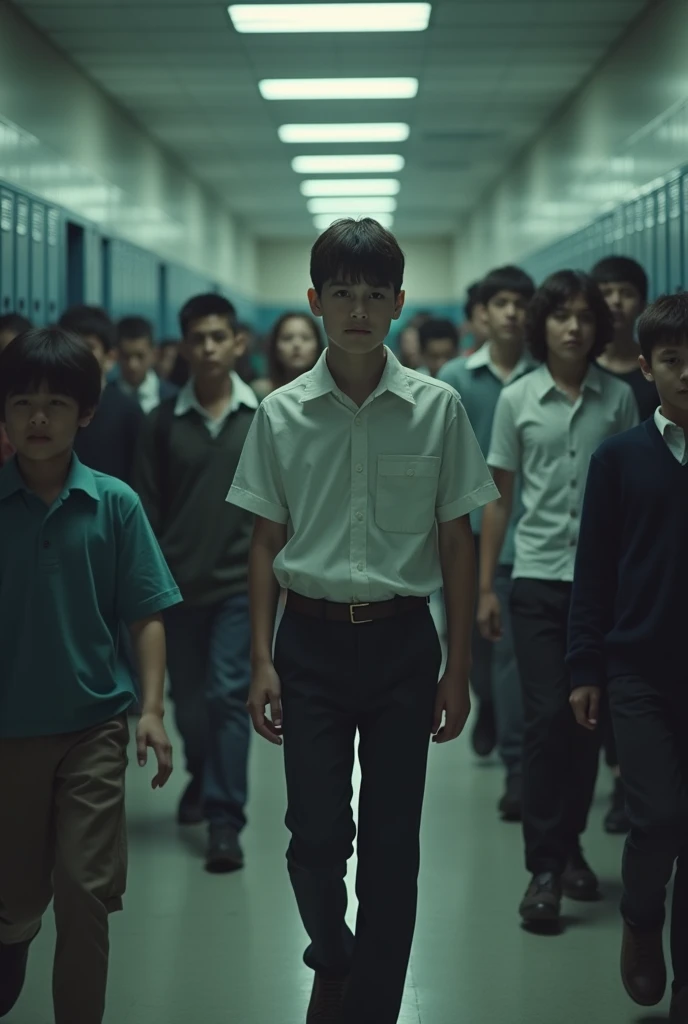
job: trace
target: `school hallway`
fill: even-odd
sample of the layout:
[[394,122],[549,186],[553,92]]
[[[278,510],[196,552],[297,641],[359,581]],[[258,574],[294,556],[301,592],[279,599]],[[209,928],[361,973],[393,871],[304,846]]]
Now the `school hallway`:
[[[594,1024],[656,1024],[667,1019],[667,1005],[645,1012],[627,999],[619,979],[620,926],[617,908],[622,839],[605,835],[601,825],[611,783],[603,766],[585,849],[602,879],[605,900],[595,905],[565,902],[566,930],[561,936],[539,937],[522,930],[516,908],[528,881],[522,862],[520,826],[500,823],[495,809],[502,787],[502,772],[496,760],[478,764],[469,746],[470,722],[462,740],[431,753],[424,821],[419,917],[401,1024],[571,1024],[582,1020]],[[244,836],[247,865],[243,873],[215,877],[203,871],[205,828],[180,829],[175,822],[176,803],[186,779],[180,768],[162,793],[150,791],[153,766],[139,770],[132,753],[128,784],[130,873],[124,913],[112,917],[112,955],[106,1024],[304,1024],[313,976],[301,961],[305,940],[286,870],[285,790],[280,751],[259,740],[253,743],[250,823]],[[54,930],[50,914],[31,954],[26,990],[7,1024],[51,1024],[50,971]]]

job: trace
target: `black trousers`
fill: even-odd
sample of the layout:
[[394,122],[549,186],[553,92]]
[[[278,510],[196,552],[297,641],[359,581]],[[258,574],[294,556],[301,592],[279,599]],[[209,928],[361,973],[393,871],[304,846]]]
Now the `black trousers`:
[[[395,1024],[399,1014],[415,926],[420,853],[419,836],[430,736],[441,661],[440,645],[429,609],[378,622],[358,625],[315,620],[290,612],[288,606],[276,638],[275,665],[282,684],[284,749],[288,802],[286,823],[292,837],[287,856],[292,884],[310,944],[304,958],[308,966],[329,977],[349,977],[343,1024]],[[355,937],[346,925],[347,896],[345,877],[356,834],[352,809],[352,775],[358,730],[361,780],[358,822],[358,868],[356,886],[359,905]]]
[[598,772],[600,736],[577,725],[569,703],[570,681],[565,663],[571,583],[518,578],[514,581],[512,592],[512,619],[515,648],[523,691],[525,721],[523,751],[523,824],[527,869],[534,874],[550,871],[561,875],[586,826]]
[[671,945],[676,988],[688,987],[688,671],[685,680],[672,690],[638,677],[615,678],[609,682],[609,695],[622,779],[626,787],[627,807],[632,826],[624,850],[622,913],[629,922],[643,928],[662,927],[665,915],[666,888],[676,865],[673,899]]

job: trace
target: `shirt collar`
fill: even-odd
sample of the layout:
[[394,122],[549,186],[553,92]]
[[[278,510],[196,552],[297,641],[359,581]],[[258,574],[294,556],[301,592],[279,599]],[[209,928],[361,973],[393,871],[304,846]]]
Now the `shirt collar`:
[[[403,367],[389,347],[385,346],[386,362],[380,381],[371,398],[377,397],[387,391],[391,392],[412,405],[416,404],[409,382],[409,375],[413,372]],[[306,373],[302,379],[305,386],[305,391],[301,399],[302,404],[320,397],[328,393],[339,394],[340,390],[337,386],[330,372],[327,362],[327,348],[325,350],[312,370]]]
[[140,398],[157,397],[159,392],[159,378],[155,371],[150,369],[139,388],[134,388],[122,378],[119,380],[120,388],[128,395]]
[[[94,473],[80,461],[74,452],[62,494],[63,498],[75,490],[80,490],[96,501],[100,501],[100,495],[96,483]],[[7,462],[0,473],[0,502],[19,491],[23,490],[31,493],[20,473],[15,455]]]
[[[532,374],[538,399],[541,401],[553,391],[558,389],[546,363],[542,363]],[[602,378],[602,372],[595,364],[590,364],[586,375],[582,382],[581,390],[591,390],[601,395],[603,389]]]
[[[472,371],[485,368],[489,369],[498,376],[491,357],[490,343],[486,342],[475,352],[465,358],[465,362],[466,368]],[[507,379],[508,383],[512,381],[533,369],[537,364],[525,351]]]
[[[232,371],[229,375],[232,383],[232,399],[229,407],[226,412],[227,416],[236,412],[242,404],[250,409],[258,409],[258,400],[254,392],[239,376],[236,372]],[[180,391],[175,404],[175,416],[182,416],[193,410],[197,411],[203,416],[207,416],[207,412],[200,404],[196,396],[194,385],[194,379],[190,378]]]
[[661,410],[661,405],[656,410],[654,416],[655,423],[661,435],[664,437],[668,431],[679,431],[683,434],[683,429],[677,424],[665,417]]

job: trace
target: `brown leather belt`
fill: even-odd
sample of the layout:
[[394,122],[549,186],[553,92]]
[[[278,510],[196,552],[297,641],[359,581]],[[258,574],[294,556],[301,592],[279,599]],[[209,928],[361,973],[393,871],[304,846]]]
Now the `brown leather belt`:
[[316,619],[354,624],[364,624],[390,618],[428,607],[429,598],[417,597],[397,597],[384,602],[342,604],[308,598],[288,590],[286,607],[290,610]]

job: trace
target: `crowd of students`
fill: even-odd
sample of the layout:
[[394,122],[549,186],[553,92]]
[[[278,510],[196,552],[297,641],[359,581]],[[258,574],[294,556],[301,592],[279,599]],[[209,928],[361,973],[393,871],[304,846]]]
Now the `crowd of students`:
[[[21,994],[30,946],[54,895],[58,937],[53,983],[56,1024],[100,1024],[105,1009],[109,913],[121,909],[126,877],[124,786],[130,714],[138,708],[137,759],[144,766],[150,746],[159,764],[152,786],[164,786],[172,770],[171,745],[163,724],[166,671],[188,779],[177,811],[180,825],[208,823],[207,870],[221,873],[243,868],[250,730],[285,749],[289,873],[309,943],[304,958],[315,974],[308,1024],[394,1024],[398,1017],[415,925],[420,827],[429,739],[441,744],[459,737],[476,698],[472,743],[478,756],[499,752],[506,776],[498,811],[506,822],[522,822],[529,883],[519,913],[530,928],[560,927],[563,899],[598,900],[601,886],[581,847],[604,746],[615,784],[606,830],[627,834],[624,858],[622,982],[637,1004],[658,1004],[668,983],[662,943],[667,886],[674,867],[672,1024],[688,1024],[688,681],[682,647],[688,565],[688,297],[668,296],[647,308],[648,278],[635,261],[611,256],[588,273],[559,269],[539,287],[517,266],[498,267],[469,291],[465,326],[423,313],[403,327],[396,356],[384,342],[404,311],[404,257],[394,237],[371,220],[338,222],[312,248],[310,314],[285,313],[267,338],[267,373],[257,374],[247,358],[250,332],[221,295],[197,295],[180,310],[180,341],[155,346],[150,323],[132,315],[115,326],[100,308],[69,309],[56,327],[41,329],[15,316],[0,318],[0,413],[4,428],[0,482],[0,778],[0,812],[0,1018],[9,1012]],[[363,776],[358,823],[358,918],[355,935],[346,925],[345,873],[355,840],[351,780],[356,733]],[[442,589],[446,619],[445,658],[429,609],[429,597]],[[273,647],[279,596],[286,605]]]

